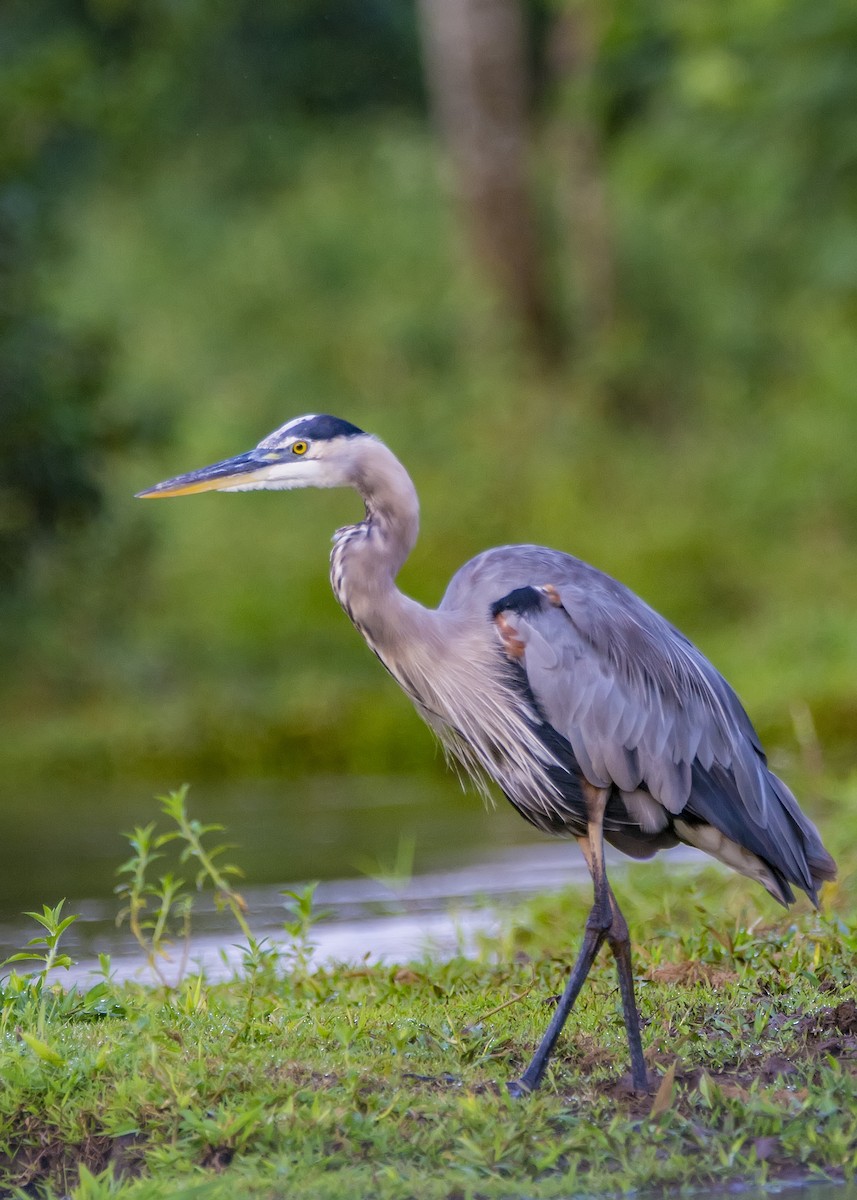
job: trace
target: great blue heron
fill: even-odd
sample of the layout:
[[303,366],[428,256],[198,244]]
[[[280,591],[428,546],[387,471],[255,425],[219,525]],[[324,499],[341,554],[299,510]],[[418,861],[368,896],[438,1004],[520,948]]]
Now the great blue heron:
[[615,956],[635,1089],[648,1087],[635,999],[628,928],[606,877],[603,839],[633,857],[644,858],[680,842],[699,848],[763,885],[784,906],[794,900],[791,883],[804,890],[815,904],[820,883],[835,876],[835,864],[787,786],[769,770],[759,740],[736,694],[693,644],[624,585],[566,553],[531,545],[502,546],[476,556],[455,573],[437,610],[424,607],[399,591],[394,580],[418,538],[418,497],[407,471],[384,444],[348,422],[325,414],[292,419],[244,454],[160,483],[140,496],[167,497],[211,490],[231,491],[351,486],[366,504],[364,520],[336,531],[331,558],[331,586],[344,611],[453,756],[480,786],[493,779],[524,818],[541,829],[577,839],[593,879],[594,899],[577,959],[543,1040],[521,1078],[508,1085],[514,1096],[538,1088],[562,1028],[604,940]]

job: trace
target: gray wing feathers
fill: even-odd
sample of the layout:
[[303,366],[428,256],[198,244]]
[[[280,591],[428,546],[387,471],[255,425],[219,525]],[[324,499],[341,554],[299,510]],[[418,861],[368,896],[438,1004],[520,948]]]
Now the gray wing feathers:
[[[549,722],[568,739],[585,776],[597,787],[615,786],[626,794],[642,788],[674,817],[706,822],[762,859],[815,897],[816,882],[832,876],[833,864],[788,788],[769,771],[755,731],[735,693],[690,641],[618,582],[578,563],[581,582],[559,583],[549,577],[551,596],[513,619],[525,649],[524,666],[532,692]],[[788,887],[783,879],[781,892],[788,897]]]
[[[681,836],[757,879],[782,900],[789,898],[786,876],[814,896],[817,883],[835,875],[835,865],[786,786],[769,771],[759,740],[736,694],[693,644],[631,591],[590,565],[563,553],[534,546],[504,546],[488,551],[469,562],[451,579],[441,609],[496,614],[502,599],[524,590],[507,614],[524,648],[523,667],[536,702],[550,725],[568,740],[582,772],[596,786],[615,786],[624,796],[626,826],[619,811],[609,838],[628,853],[648,854]],[[747,851],[771,867],[760,872],[747,863]]]
[[[750,738],[750,750],[759,748],[751,725],[735,694],[695,647],[681,633],[621,585],[606,579],[597,590],[588,579],[586,589],[571,585],[557,587],[563,608],[554,610],[555,617],[567,617],[560,635],[563,641],[577,641],[573,659],[579,671],[608,679],[613,688],[612,706],[621,713],[613,725],[625,746],[638,748],[641,780],[656,775],[655,766],[661,764],[661,802],[672,812],[680,811],[689,796],[690,781],[688,772],[680,768],[697,758],[708,767],[716,761],[730,765]],[[611,736],[609,711],[590,708],[579,734],[589,742],[596,760]]]
[[632,791],[642,784],[673,814],[683,811],[691,792],[691,765],[697,757],[706,767],[716,762],[736,768],[763,820],[765,794],[751,784],[752,765],[743,761],[747,751],[756,758],[753,744],[746,745],[749,722],[731,690],[695,648],[665,621],[629,592],[622,595],[603,588],[600,594],[568,585],[556,587],[562,607],[546,603],[515,621],[525,648],[525,663],[529,684],[551,723],[568,738],[585,774],[594,785]]

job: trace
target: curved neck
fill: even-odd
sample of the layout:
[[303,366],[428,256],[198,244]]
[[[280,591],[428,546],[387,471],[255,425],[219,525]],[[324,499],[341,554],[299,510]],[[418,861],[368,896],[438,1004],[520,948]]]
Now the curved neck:
[[415,488],[406,470],[387,447],[373,439],[362,448],[351,482],[364,500],[366,514],[363,522],[336,531],[331,558],[331,582],[335,595],[350,618],[376,652],[394,643],[407,612],[418,606],[399,591],[395,583],[396,576],[416,542],[419,525],[419,503]]
[[367,444],[356,469],[354,483],[364,502],[367,515],[362,525],[370,530],[368,545],[374,552],[378,568],[393,581],[416,543],[419,529],[419,502],[415,487],[408,473],[392,452],[381,443],[373,440]]

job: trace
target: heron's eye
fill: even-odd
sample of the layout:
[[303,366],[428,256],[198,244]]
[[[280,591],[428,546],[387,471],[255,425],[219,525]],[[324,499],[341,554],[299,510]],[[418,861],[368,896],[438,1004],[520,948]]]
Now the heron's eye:
[[292,453],[299,456],[305,454],[308,448],[308,445],[306,441],[297,441],[291,446]]

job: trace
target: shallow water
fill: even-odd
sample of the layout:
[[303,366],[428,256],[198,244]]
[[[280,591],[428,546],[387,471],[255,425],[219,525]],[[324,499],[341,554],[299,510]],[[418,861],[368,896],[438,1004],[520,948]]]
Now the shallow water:
[[[739,1200],[769,1200],[776,1195],[786,1200],[857,1200],[857,1184],[821,1182],[786,1181],[774,1183],[765,1188],[749,1187],[736,1182],[728,1187],[721,1189],[707,1187],[678,1194],[691,1200],[723,1200],[727,1197],[735,1197]],[[574,1200],[585,1200],[585,1197],[575,1197]]]
[[[245,871],[239,886],[249,905],[248,919],[255,938],[282,945],[287,914],[281,891],[303,886],[290,881],[321,880],[314,906],[326,916],[314,927],[315,961],[408,960],[472,950],[481,930],[493,931],[508,899],[578,882],[588,888],[589,880],[575,843],[538,834],[507,804],[488,811],[478,797],[463,793],[454,780],[443,778],[312,778],[300,782],[252,780],[239,785],[193,787],[188,800],[190,815],[227,826],[213,839],[234,844],[226,857]],[[116,867],[130,855],[120,831],[157,820],[160,828],[168,828],[150,787],[138,785],[58,787],[14,795],[14,803],[0,806],[5,835],[0,841],[0,960],[21,949],[38,930],[22,913],[67,898],[64,912],[80,914],[63,938],[63,949],[79,964],[62,981],[85,984],[96,968],[98,953],[110,953],[118,978],[151,977],[126,926],[117,929]],[[242,937],[230,913],[216,910],[208,896],[196,897],[189,961],[215,979],[231,975],[240,965]],[[415,845],[413,878],[396,892],[377,881],[396,860],[404,838]],[[181,949],[164,971],[170,977],[181,973]]]
[[[295,879],[332,879],[358,875],[372,862],[393,863],[402,838],[414,840],[417,872],[451,867],[539,837],[505,802],[488,812],[478,796],[463,793],[453,778],[441,774],[426,777],[316,776],[300,780],[262,779],[193,785],[189,791],[188,811],[203,822],[220,822],[227,828],[223,838],[234,846],[228,857],[243,869],[248,886],[261,887]],[[72,781],[20,789],[0,788],[0,923],[7,923],[21,912],[66,897],[76,905],[88,899],[106,900],[113,896],[116,869],[129,853],[121,832],[159,818],[159,807],[154,796],[182,783],[179,779],[150,784],[138,781],[84,784]],[[573,844],[566,850],[570,863],[578,857]]]
[[[402,962],[474,952],[480,933],[496,934],[507,908],[526,895],[576,884],[590,888],[588,873],[567,843],[550,842],[499,851],[493,858],[458,868],[417,875],[395,890],[375,878],[352,878],[321,882],[315,892],[314,907],[320,918],[311,931],[312,963]],[[98,972],[97,954],[111,953],[114,978],[152,980],[145,961],[125,928],[116,930],[113,902],[90,900],[72,909],[81,915],[64,937],[63,946],[75,961],[73,969],[58,973],[63,982],[86,986]],[[217,910],[208,897],[201,897],[194,911],[193,935],[188,947],[176,946],[162,969],[171,982],[187,969],[202,970],[212,981],[230,977],[242,968],[242,937],[230,913]],[[256,939],[287,951],[289,940],[283,928],[287,915],[281,887],[241,889],[248,904],[248,920]],[[0,926],[0,948],[20,946],[30,933],[16,921]],[[674,854],[680,862],[697,861],[697,852],[686,850]],[[623,869],[618,855],[611,855],[615,872]],[[292,891],[302,885],[285,885]]]

